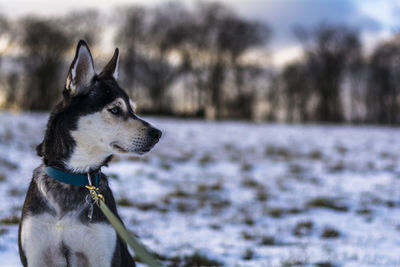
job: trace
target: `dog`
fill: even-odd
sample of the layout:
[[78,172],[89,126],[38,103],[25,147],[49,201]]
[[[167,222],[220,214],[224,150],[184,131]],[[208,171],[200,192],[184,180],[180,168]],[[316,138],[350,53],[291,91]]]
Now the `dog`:
[[[91,53],[86,43],[82,40],[78,43],[75,56],[69,69],[63,92],[62,99],[51,112],[43,141],[36,149],[43,162],[34,170],[22,210],[18,238],[20,258],[23,266],[35,267],[54,266],[135,266],[135,262],[130,255],[126,245],[118,236],[99,208],[88,200],[89,190],[83,186],[72,184],[72,178],[86,177],[89,184],[97,180],[99,193],[103,195],[107,206],[118,216],[116,204],[106,176],[101,172],[101,168],[109,163],[114,154],[131,153],[141,155],[151,150],[161,137],[161,132],[135,114],[135,106],[127,94],[117,83],[119,56],[118,47],[109,62],[99,74],[95,72]],[[49,170],[54,170],[67,176],[63,182],[49,174]]]

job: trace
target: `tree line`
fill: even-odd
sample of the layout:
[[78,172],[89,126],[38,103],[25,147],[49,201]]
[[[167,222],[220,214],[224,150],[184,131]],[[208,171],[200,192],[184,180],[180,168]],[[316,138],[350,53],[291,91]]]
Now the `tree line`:
[[273,36],[273,30],[264,23],[242,17],[226,6],[219,3],[201,2],[190,8],[175,2],[152,8],[136,6],[117,8],[113,14],[102,14],[95,10],[87,10],[56,17],[26,16],[12,20],[6,17],[0,17],[0,39],[3,43],[0,47],[0,92],[3,97],[3,107],[33,110],[47,110],[55,104],[63,88],[67,67],[77,41],[82,38],[88,42],[95,56],[107,51],[103,46],[103,39],[113,36],[112,43],[121,50],[120,83],[139,103],[141,113],[163,115],[201,117],[220,119],[256,119],[295,122],[343,122],[389,124],[400,124],[400,36],[396,34],[389,40],[377,45],[370,56],[364,55],[359,32],[351,26],[321,23],[310,29],[298,26],[292,31],[302,48],[302,57],[278,70],[266,62],[248,60],[249,54],[257,49],[266,50]]

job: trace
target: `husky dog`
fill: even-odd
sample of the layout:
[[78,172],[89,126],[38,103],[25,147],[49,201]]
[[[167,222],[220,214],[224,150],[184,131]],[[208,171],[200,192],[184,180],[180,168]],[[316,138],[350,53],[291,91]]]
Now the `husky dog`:
[[118,216],[114,199],[106,177],[99,169],[107,164],[115,153],[129,153],[142,154],[148,152],[160,140],[161,132],[137,116],[134,111],[136,107],[122,88],[117,83],[119,52],[117,48],[109,63],[104,68],[100,74],[96,75],[90,50],[84,41],[79,41],[75,57],[69,69],[61,102],[56,105],[49,118],[44,140],[37,148],[37,154],[43,158],[43,164],[35,169],[25,200],[19,227],[19,251],[22,264],[29,267],[64,266],[136,266],[124,242],[120,239],[99,208],[88,200],[89,190],[82,186],[75,185],[67,180],[63,182],[54,178],[46,170],[50,168],[71,176],[87,177],[92,181],[96,177],[99,191],[104,197],[109,208]]

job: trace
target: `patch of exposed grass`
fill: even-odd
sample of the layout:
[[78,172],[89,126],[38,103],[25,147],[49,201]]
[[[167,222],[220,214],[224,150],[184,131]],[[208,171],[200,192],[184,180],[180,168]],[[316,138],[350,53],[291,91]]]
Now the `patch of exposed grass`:
[[245,217],[243,222],[247,225],[254,225],[255,223],[254,219],[252,217],[248,216]]
[[338,238],[340,235],[339,231],[333,228],[329,227],[325,227],[321,235],[321,238]]
[[223,145],[223,148],[227,151],[233,151],[234,147],[235,148],[233,144],[231,143],[227,143]]
[[199,193],[208,192],[209,190],[209,186],[206,184],[199,184],[197,187],[197,192]]
[[245,172],[249,171],[253,169],[253,165],[247,162],[243,162],[241,166],[241,170]]
[[4,174],[0,174],[0,182],[2,182],[6,180],[6,175]]
[[[149,158],[146,156],[128,156],[126,159],[130,161],[141,162],[149,162]],[[115,160],[117,161],[121,161],[119,160],[124,159],[122,157],[114,156],[113,161]]]
[[293,235],[297,236],[298,237],[306,236],[311,234],[313,227],[314,226],[312,221],[300,221],[302,222],[298,222],[293,230]]
[[222,228],[221,225],[215,224],[210,224],[209,227],[215,230],[220,230]]
[[281,265],[283,267],[297,267],[306,266],[307,264],[308,263],[300,260],[293,259],[295,260],[287,260],[282,262]]
[[263,246],[271,246],[276,245],[276,241],[274,236],[264,235],[264,237],[263,235],[259,244]]
[[219,191],[223,189],[223,186],[221,182],[217,182],[217,183],[211,185],[203,184],[199,184],[197,187],[197,192],[199,193],[203,193],[211,191]]
[[133,205],[133,204],[129,199],[125,197],[121,197],[117,202],[118,205],[121,206],[128,207],[132,207]]
[[19,217],[17,216],[11,216],[7,217],[0,219],[0,224],[7,225],[11,225],[18,224],[19,222]]
[[241,235],[244,240],[255,240],[256,238],[255,236],[246,231],[243,231],[242,233],[241,231]]
[[163,197],[162,202],[169,206],[174,204],[174,208],[177,208],[181,212],[193,212],[198,209],[207,206],[209,206],[214,214],[218,213],[223,209],[227,207],[231,206],[232,202],[227,199],[220,198],[220,194],[214,193],[217,191],[223,189],[221,181],[215,184],[211,185],[201,185],[196,189],[198,190],[190,193],[184,191],[179,188]]
[[363,209],[358,209],[356,212],[357,214],[362,215],[370,215],[372,212],[372,210],[367,208],[361,208]]
[[371,171],[375,170],[375,164],[373,162],[369,161],[368,163],[367,161],[366,167],[368,171]]
[[294,207],[295,208],[288,208],[272,207],[274,208],[269,208],[266,213],[270,216],[274,218],[279,218],[283,216],[283,215],[290,214],[298,214],[302,212],[304,210],[299,209]]
[[319,178],[317,177],[312,177],[308,179],[309,182],[313,184],[317,185],[321,184],[321,182]]
[[340,172],[344,171],[346,167],[344,162],[343,161],[339,161],[334,164],[328,167],[328,169],[329,171],[334,173],[339,172]]
[[336,145],[335,148],[335,149],[338,153],[343,155],[347,153],[348,149],[342,145],[338,144],[340,145]]
[[244,253],[242,258],[245,260],[250,260],[254,258],[254,254],[253,250],[252,250],[249,248],[247,248]]
[[392,200],[387,200],[389,201],[385,201],[386,206],[390,208],[392,208],[396,206],[396,202]]
[[223,266],[223,264],[222,263],[218,261],[207,257],[207,256],[199,254],[200,253],[195,252],[194,254],[187,256],[184,257],[185,264],[184,267],[191,267],[191,266],[195,267],[204,266]]
[[340,204],[334,199],[323,197],[318,197],[314,199],[307,202],[306,206],[309,207],[323,208],[330,209],[337,211],[344,212],[348,211],[348,207]]
[[162,161],[160,165],[160,168],[164,170],[168,170],[167,171],[172,169],[172,165],[168,162],[164,161]]
[[380,152],[380,157],[383,159],[388,159],[396,161],[397,160],[397,156],[387,152],[382,152],[381,154]]
[[219,191],[223,189],[223,185],[222,182],[218,182],[214,184],[209,187],[211,189],[209,190],[215,191]]
[[330,262],[318,262],[314,264],[316,265],[314,266],[319,267],[334,267],[339,266]]
[[[154,253],[154,256],[165,264],[162,265],[166,266],[183,267],[190,267],[211,266],[222,266],[224,265],[220,262],[214,259],[212,259],[208,257],[197,252],[194,253],[190,255],[168,257],[166,256]],[[140,259],[135,258],[136,262],[141,262]]]
[[176,190],[172,192],[167,195],[168,198],[186,198],[190,196],[189,193],[188,193],[184,191],[179,188],[176,189]]
[[309,158],[313,160],[319,160],[323,158],[323,156],[322,152],[321,152],[317,150],[312,150],[314,151],[311,151],[308,155]]
[[295,174],[301,174],[305,172],[306,170],[303,166],[296,164],[291,164],[289,167],[289,169],[290,173]]
[[395,172],[396,168],[397,167],[395,163],[390,163],[386,165],[383,169],[386,171],[391,172]]
[[133,204],[135,208],[136,208],[143,211],[156,210],[160,211],[161,212],[166,212],[167,210],[159,207],[154,203],[137,203]]
[[284,213],[285,215],[285,209],[279,208],[270,208],[268,212],[268,214],[272,217],[276,218],[280,218]]
[[183,152],[178,155],[180,156],[174,156],[168,155],[161,157],[167,159],[171,159],[171,157],[173,161],[180,163],[188,162],[189,161],[194,157],[194,153],[190,152]]
[[217,201],[214,201],[210,202],[210,204],[213,209],[220,210],[228,207],[232,205],[232,202],[228,200],[221,200]]
[[241,185],[246,186],[244,187],[255,188],[262,186],[262,184],[261,184],[256,180],[250,177],[246,177],[241,181]]
[[213,159],[211,155],[207,154],[205,154],[201,157],[200,157],[198,161],[201,166],[204,166],[215,161],[215,159]]
[[288,160],[292,159],[294,156],[292,152],[288,149],[283,147],[279,147],[271,145],[268,145],[265,151],[265,155],[268,157],[278,158]]
[[196,211],[198,207],[192,203],[181,201],[180,201],[176,203],[176,208],[179,212],[184,213],[192,213]]
[[0,228],[0,236],[5,234],[9,231],[8,230],[7,228]]
[[303,212],[304,212],[304,210],[294,207],[292,208],[287,209],[287,213],[290,214],[299,214]]
[[118,180],[119,180],[119,178],[118,174],[112,173],[110,174],[108,174],[107,177],[111,179]]
[[18,169],[19,166],[15,163],[8,160],[9,159],[0,158],[0,166],[1,166],[5,167],[11,170],[15,170]]
[[14,188],[16,187],[12,188],[8,191],[8,192],[10,196],[22,196],[25,192],[25,190],[21,190],[20,188]]
[[268,200],[269,196],[265,188],[261,189],[258,189],[256,193],[256,199],[261,202],[264,202]]

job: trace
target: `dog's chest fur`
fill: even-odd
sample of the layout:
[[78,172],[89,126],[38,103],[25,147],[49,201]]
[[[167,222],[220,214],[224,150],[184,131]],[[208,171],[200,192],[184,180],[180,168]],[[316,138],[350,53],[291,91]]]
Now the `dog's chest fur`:
[[[21,229],[21,245],[29,261],[28,266],[110,266],[117,241],[115,231],[106,221],[98,209],[94,209],[92,223],[88,219],[88,205],[85,200],[88,190],[56,181],[44,175],[43,166],[35,170],[32,182],[28,191],[26,207],[24,207]],[[109,197],[109,188],[105,181],[101,178],[99,188]]]

